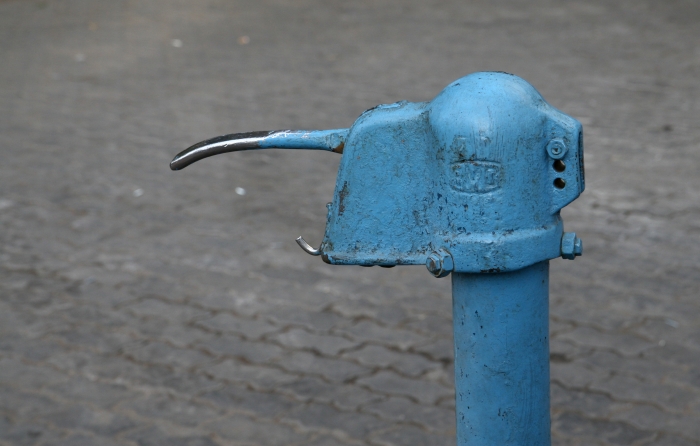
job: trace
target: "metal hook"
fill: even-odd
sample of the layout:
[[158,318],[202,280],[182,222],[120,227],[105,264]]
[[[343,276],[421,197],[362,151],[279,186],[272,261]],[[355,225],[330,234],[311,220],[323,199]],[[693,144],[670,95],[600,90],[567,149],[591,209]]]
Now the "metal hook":
[[313,256],[318,256],[322,254],[320,247],[317,249],[312,248],[303,238],[304,237],[299,236],[296,240],[297,243],[304,251]]

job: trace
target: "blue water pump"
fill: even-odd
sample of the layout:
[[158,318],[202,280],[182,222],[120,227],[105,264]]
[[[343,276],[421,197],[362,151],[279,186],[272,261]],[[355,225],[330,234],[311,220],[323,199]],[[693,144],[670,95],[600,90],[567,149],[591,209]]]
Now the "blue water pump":
[[350,129],[315,131],[282,130],[225,135],[199,143],[178,154],[170,165],[176,171],[196,161],[220,153],[268,148],[324,150],[342,154],[333,201],[329,203],[325,236],[316,250],[300,237],[296,240],[307,253],[321,256],[325,262],[336,265],[391,266],[423,263],[436,278],[452,274],[457,432],[457,445],[550,445],[548,306],[548,260],[558,257],[572,259],[582,253],[581,240],[573,233],[564,233],[560,210],[579,196],[584,188],[582,127],[578,121],[551,107],[529,83],[514,75],[497,72],[474,73],[450,84],[433,101],[418,103],[400,102],[376,107],[363,113]]

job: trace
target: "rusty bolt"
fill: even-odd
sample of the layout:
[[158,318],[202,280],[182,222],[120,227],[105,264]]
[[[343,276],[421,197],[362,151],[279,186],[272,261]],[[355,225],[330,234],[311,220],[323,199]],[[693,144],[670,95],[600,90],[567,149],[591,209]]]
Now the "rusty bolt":
[[448,275],[454,270],[454,261],[451,254],[446,249],[440,249],[431,253],[426,260],[426,266],[429,272],[438,278],[446,277]]
[[582,255],[582,240],[573,233],[564,233],[562,237],[561,246],[561,258],[568,259],[572,260],[576,257]]

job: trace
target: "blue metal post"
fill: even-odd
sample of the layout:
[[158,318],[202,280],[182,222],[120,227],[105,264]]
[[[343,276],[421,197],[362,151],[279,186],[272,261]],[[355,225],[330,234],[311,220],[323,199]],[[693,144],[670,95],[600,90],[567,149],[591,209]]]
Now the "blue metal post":
[[453,299],[457,442],[458,446],[529,445],[550,446],[548,310],[548,260],[513,272],[490,274],[452,273]]
[[170,165],[176,171],[196,161],[221,153],[269,148],[322,150],[342,154],[333,201],[328,204],[326,231],[319,247],[314,249],[300,237],[296,241],[308,254],[320,256],[326,263],[337,265],[385,266],[424,264],[435,278],[453,274],[453,298],[457,432],[459,446],[549,445],[548,261],[559,256],[570,260],[582,254],[581,240],[573,233],[565,233],[560,210],[579,196],[584,189],[582,124],[549,105],[531,85],[510,73],[488,72],[469,75],[451,83],[431,102],[382,104],[363,113],[351,128],[319,131],[281,130],[227,135],[198,143],[177,155]]

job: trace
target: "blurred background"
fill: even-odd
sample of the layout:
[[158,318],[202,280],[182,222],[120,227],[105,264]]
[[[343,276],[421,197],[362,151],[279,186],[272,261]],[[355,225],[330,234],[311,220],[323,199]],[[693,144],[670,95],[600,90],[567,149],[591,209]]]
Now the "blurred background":
[[526,78],[554,106],[582,121],[586,142],[587,191],[563,212],[567,228],[584,238],[585,255],[574,261],[551,261],[551,377],[553,443],[557,445],[700,445],[700,98],[700,3],[690,0],[555,1],[281,0],[4,0],[0,2],[0,304],[0,445],[453,445],[454,422],[450,280],[432,278],[423,267],[379,268],[333,267],[303,253],[293,241],[299,234],[317,246],[325,225],[325,205],[332,197],[339,156],[330,153],[269,151],[225,155],[197,163],[180,173],[167,167],[174,154],[199,140],[225,133],[282,128],[317,129],[349,127],[362,111],[383,102],[430,100],[452,81],[474,71],[503,70]]

